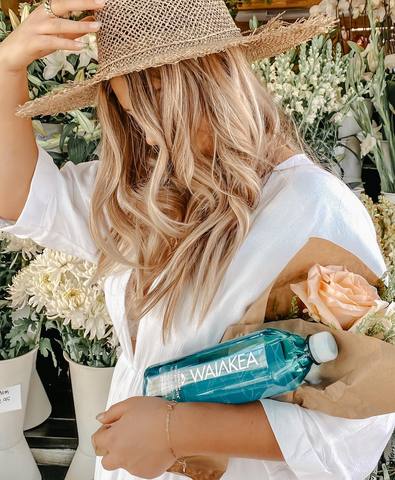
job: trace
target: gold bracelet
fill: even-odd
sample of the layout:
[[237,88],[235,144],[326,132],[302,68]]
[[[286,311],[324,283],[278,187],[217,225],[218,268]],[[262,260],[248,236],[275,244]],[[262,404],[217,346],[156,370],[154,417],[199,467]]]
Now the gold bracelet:
[[176,455],[172,446],[170,431],[170,426],[171,414],[177,404],[177,402],[176,401],[172,401],[167,403],[167,407],[166,426],[166,430],[169,449],[171,453],[177,462],[178,458],[177,455]]
[[172,446],[170,431],[170,426],[171,414],[177,404],[177,402],[175,401],[171,401],[167,403],[166,429],[167,437],[169,449],[171,453],[175,460],[175,464],[180,464],[182,467],[182,472],[186,474],[186,470],[187,466],[185,459],[179,459],[176,454]]

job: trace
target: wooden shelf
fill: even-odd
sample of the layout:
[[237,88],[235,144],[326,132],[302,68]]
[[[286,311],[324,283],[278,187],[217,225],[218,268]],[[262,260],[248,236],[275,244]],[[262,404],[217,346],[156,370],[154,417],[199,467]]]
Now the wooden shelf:
[[288,9],[305,8],[307,9],[314,5],[318,4],[321,0],[273,0],[269,3],[263,1],[255,0],[251,0],[248,2],[240,2],[240,5],[238,7],[239,10],[251,10],[266,9],[264,10],[273,9]]

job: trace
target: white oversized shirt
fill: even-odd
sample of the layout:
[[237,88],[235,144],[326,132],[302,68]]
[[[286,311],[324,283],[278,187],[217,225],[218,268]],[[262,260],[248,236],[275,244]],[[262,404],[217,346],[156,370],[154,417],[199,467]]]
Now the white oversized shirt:
[[[311,237],[324,238],[337,244],[359,257],[378,276],[385,272],[385,266],[376,238],[374,226],[364,206],[342,181],[316,165],[306,155],[295,155],[276,167],[263,187],[261,204],[254,213],[251,229],[245,241],[234,257],[221,284],[212,307],[199,329],[195,318],[189,318],[187,312],[192,293],[186,288],[184,302],[177,311],[172,339],[165,346],[162,341],[160,304],[140,321],[135,352],[132,348],[125,313],[125,292],[131,270],[111,275],[105,279],[105,293],[107,306],[121,343],[122,353],[115,369],[107,406],[142,393],[143,372],[147,366],[194,352],[218,343],[228,326],[239,321],[246,309],[277,276],[291,259]],[[262,403],[285,460],[281,462],[232,458],[222,480],[362,480],[373,470],[395,427],[395,414],[360,420],[341,419],[294,405],[266,399]],[[26,204],[17,222],[0,220],[0,228],[21,238],[31,238],[43,246],[59,250],[93,262],[97,260],[97,250],[89,232],[88,224],[90,201],[98,166],[98,161],[75,165],[69,161],[60,171],[45,151],[41,149]],[[138,478],[123,470],[105,471],[97,458],[95,480],[133,480]],[[162,480],[176,480],[183,476],[167,473],[158,478]]]

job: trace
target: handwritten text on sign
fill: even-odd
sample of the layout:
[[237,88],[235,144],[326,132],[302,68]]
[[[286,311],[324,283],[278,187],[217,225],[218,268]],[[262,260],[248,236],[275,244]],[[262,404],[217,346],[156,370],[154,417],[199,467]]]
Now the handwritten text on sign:
[[3,388],[0,386],[0,414],[6,412],[14,411],[22,409],[21,390],[21,384]]

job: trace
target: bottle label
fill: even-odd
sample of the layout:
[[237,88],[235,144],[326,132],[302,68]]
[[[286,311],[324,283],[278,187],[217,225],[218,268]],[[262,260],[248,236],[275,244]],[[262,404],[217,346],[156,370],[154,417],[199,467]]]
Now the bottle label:
[[[264,369],[268,367],[265,350],[263,347],[258,350],[242,352],[224,357],[194,366],[177,369],[165,374],[161,374],[157,380],[153,379],[149,389],[149,395],[158,395],[154,392],[159,387],[161,397],[171,394],[173,398],[177,399],[178,393],[183,386],[200,382],[214,379],[232,374],[236,374],[240,372],[251,371],[259,369]],[[161,385],[154,385],[158,379]]]

